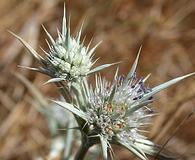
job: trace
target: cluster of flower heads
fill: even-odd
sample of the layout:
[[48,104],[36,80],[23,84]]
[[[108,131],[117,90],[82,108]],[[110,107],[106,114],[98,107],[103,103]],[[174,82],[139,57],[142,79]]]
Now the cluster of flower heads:
[[112,82],[108,82],[103,78],[97,76],[95,90],[90,86],[86,80],[86,76],[90,74],[101,70],[114,64],[105,64],[92,69],[91,68],[95,62],[92,59],[97,45],[89,50],[90,44],[86,47],[80,41],[82,27],[75,38],[70,36],[70,21],[67,26],[65,12],[64,13],[62,28],[62,32],[58,32],[58,36],[57,40],[54,40],[44,27],[50,41],[49,46],[49,52],[44,51],[46,55],[46,58],[41,57],[28,43],[18,36],[12,33],[17,39],[19,39],[28,50],[39,62],[42,66],[39,68],[28,68],[30,69],[41,72],[50,76],[52,78],[47,82],[58,82],[63,81],[70,82],[75,91],[75,96],[71,98],[75,98],[76,106],[66,102],[54,101],[59,105],[70,111],[77,117],[85,121],[85,124],[78,122],[79,127],[83,129],[87,126],[88,130],[83,130],[87,136],[99,136],[102,146],[104,159],[107,159],[107,149],[110,148],[110,143],[119,144],[128,149],[141,159],[146,160],[147,158],[145,154],[153,155],[157,153],[155,145],[145,137],[142,133],[150,121],[150,117],[154,115],[148,107],[148,106],[153,100],[153,95],[166,88],[190,76],[195,74],[193,73],[180,77],[174,79],[152,88],[145,88],[144,83],[149,76],[143,79],[137,79],[135,73],[140,51],[130,71],[126,77],[118,76],[118,69]]

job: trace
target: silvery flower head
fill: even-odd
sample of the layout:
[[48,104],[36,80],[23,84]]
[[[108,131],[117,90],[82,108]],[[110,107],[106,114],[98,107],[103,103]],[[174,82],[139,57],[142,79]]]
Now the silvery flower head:
[[48,69],[55,77],[64,79],[68,81],[71,81],[87,75],[90,73],[91,68],[93,64],[92,58],[94,54],[95,48],[99,45],[97,44],[93,49],[89,50],[90,43],[86,48],[80,40],[82,28],[82,26],[76,37],[71,37],[70,34],[70,20],[68,26],[66,20],[65,13],[64,11],[64,15],[62,27],[62,33],[58,33],[58,37],[56,41],[53,40],[49,33],[45,30],[47,34],[50,39],[51,45],[49,45],[50,50],[47,58],[48,68]]
[[152,116],[155,115],[149,107],[148,105],[153,102],[153,98],[151,95],[143,100],[142,99],[144,96],[151,92],[151,89],[144,86],[144,83],[148,76],[144,79],[137,79],[135,72],[130,79],[126,79],[121,76],[115,76],[113,82],[109,82],[99,76],[96,77],[96,86],[94,90],[91,87],[89,90],[89,102],[90,104],[86,112],[87,116],[88,116],[89,134],[94,134],[99,135],[103,137],[103,141],[107,141],[107,144],[111,143],[118,144],[122,145],[138,156],[143,159],[147,159],[145,153],[149,154],[153,154],[155,151],[155,145],[144,136],[143,133],[150,122]]
[[150,108],[149,105],[153,100],[153,96],[160,91],[180,81],[185,78],[195,74],[193,73],[180,77],[174,79],[164,83],[152,88],[145,87],[144,83],[149,77],[138,79],[135,72],[138,60],[139,53],[127,77],[118,76],[118,70],[116,73],[113,81],[109,82],[100,76],[96,76],[96,84],[94,89],[90,86],[89,86],[87,82],[83,83],[83,89],[82,94],[78,96],[78,106],[72,106],[67,103],[56,101],[55,102],[61,106],[68,110],[85,121],[85,123],[78,123],[82,129],[88,137],[99,137],[99,141],[102,146],[104,159],[107,159],[107,153],[108,149],[112,149],[110,144],[118,144],[126,148],[138,157],[143,160],[148,160],[146,155],[150,155],[154,156],[158,153],[159,149],[153,142],[149,140],[144,136],[143,132],[145,132],[147,125],[151,123],[151,117],[155,115]]
[[25,68],[31,69],[48,75],[52,78],[47,82],[56,82],[63,81],[70,82],[79,80],[81,78],[105,68],[110,66],[114,64],[106,64],[92,69],[93,64],[97,61],[97,58],[94,62],[92,59],[94,55],[94,52],[97,47],[100,43],[99,43],[92,48],[90,50],[90,46],[91,42],[86,46],[85,47],[82,41],[81,43],[81,39],[82,25],[80,29],[75,37],[71,37],[70,32],[70,18],[68,24],[67,22],[65,12],[65,8],[64,10],[64,14],[61,34],[58,30],[58,36],[56,40],[54,40],[47,30],[43,27],[49,39],[49,42],[47,41],[49,47],[49,51],[47,52],[43,50],[46,55],[46,58],[41,57],[28,43],[18,36],[11,32],[16,38],[20,40],[20,41],[35,58],[41,63],[42,67],[38,68],[34,68],[26,67]]

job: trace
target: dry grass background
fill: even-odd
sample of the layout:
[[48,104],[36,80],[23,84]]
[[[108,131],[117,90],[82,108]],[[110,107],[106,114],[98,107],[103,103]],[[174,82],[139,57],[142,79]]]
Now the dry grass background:
[[[151,72],[153,74],[149,80],[150,86],[163,82],[167,80],[191,72],[195,70],[195,0],[120,0],[73,0],[67,2],[67,9],[71,10],[72,26],[72,34],[85,18],[84,35],[87,34],[86,41],[89,41],[91,37],[94,37],[94,43],[103,40],[103,44],[98,48],[96,57],[102,57],[98,63],[105,63],[119,61],[124,61],[120,68],[120,74],[126,74],[137,53],[139,46],[143,45],[142,53],[138,69],[138,75],[146,75]],[[0,159],[5,160],[17,159],[20,160],[34,159],[38,155],[46,156],[50,145],[50,135],[44,118],[31,103],[32,97],[27,88],[16,78],[15,73],[18,72],[22,74],[35,84],[46,97],[57,97],[58,95],[53,85],[42,86],[42,84],[47,80],[46,76],[17,68],[17,64],[29,66],[37,66],[33,58],[24,50],[23,46],[8,33],[7,29],[11,30],[18,34],[28,41],[33,47],[40,51],[39,46],[46,48],[46,44],[44,40],[46,36],[40,24],[44,24],[51,34],[56,36],[56,26],[60,27],[63,10],[63,0],[1,0],[0,3]],[[159,111],[160,115],[156,118],[149,134],[150,138],[159,144],[164,144],[178,126],[186,116],[194,111],[195,99],[195,77],[192,77],[160,93],[156,96],[155,109]],[[165,147],[171,151],[179,155],[178,159],[195,160],[195,114],[188,118]],[[132,156],[125,150],[117,150],[116,159],[125,160]],[[115,69],[107,69],[102,73],[109,78],[113,75]]]

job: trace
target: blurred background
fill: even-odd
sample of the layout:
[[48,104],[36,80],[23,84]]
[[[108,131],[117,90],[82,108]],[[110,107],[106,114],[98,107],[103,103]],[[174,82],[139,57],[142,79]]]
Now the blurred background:
[[[96,58],[101,57],[97,64],[109,63],[119,61],[124,61],[120,66],[120,74],[126,74],[135,58],[139,48],[142,44],[142,52],[137,71],[138,77],[145,76],[149,73],[153,73],[147,83],[148,86],[154,86],[173,78],[179,76],[195,71],[195,0],[189,0],[104,0],[70,0],[66,2],[67,11],[71,14],[71,26],[73,36],[81,24],[84,19],[85,21],[83,32],[83,38],[86,34],[86,45],[93,36],[93,45],[102,40],[104,41],[97,50]],[[16,39],[7,32],[8,29],[19,35],[29,42],[36,50],[41,52],[40,46],[46,50],[48,49],[45,40],[46,36],[41,25],[43,24],[55,38],[57,35],[56,29],[61,27],[63,12],[64,0],[1,0],[0,3],[0,159],[3,160],[29,160],[41,156],[46,158],[48,154],[51,141],[51,137],[45,117],[38,111],[35,104],[33,104],[33,97],[29,89],[21,80],[18,75],[18,72],[25,77],[39,89],[41,93],[50,99],[54,99],[60,97],[55,86],[56,85],[42,85],[49,78],[44,75],[27,70],[18,68],[17,65],[34,66],[39,66],[33,58]],[[165,148],[172,153],[177,155],[178,159],[187,160],[195,160],[195,115],[193,115],[195,102],[195,77],[191,77],[156,95],[153,105],[155,110],[161,113],[153,120],[153,124],[149,130],[148,136],[158,144],[163,145],[170,139]],[[126,160],[133,157],[128,151],[119,147],[115,147],[115,160]],[[103,70],[102,74],[110,80],[115,72],[115,67]]]

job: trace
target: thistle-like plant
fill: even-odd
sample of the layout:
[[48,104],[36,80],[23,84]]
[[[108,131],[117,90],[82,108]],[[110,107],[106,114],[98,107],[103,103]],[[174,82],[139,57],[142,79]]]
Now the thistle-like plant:
[[112,158],[113,153],[111,144],[118,144],[128,149],[139,158],[143,160],[147,160],[147,155],[155,156],[159,152],[159,147],[145,137],[143,133],[148,124],[152,122],[151,117],[155,115],[151,110],[149,105],[153,102],[153,96],[160,91],[194,74],[194,73],[179,77],[154,87],[150,88],[145,87],[144,83],[149,77],[141,79],[136,79],[136,68],[141,48],[130,71],[126,77],[118,75],[118,68],[112,82],[109,82],[100,76],[96,76],[96,84],[94,89],[88,82],[87,77],[90,74],[101,70],[114,64],[105,64],[92,69],[93,64],[97,61],[93,61],[94,50],[98,45],[89,50],[90,44],[86,47],[80,41],[82,26],[75,38],[70,36],[70,19],[67,26],[65,12],[64,10],[64,14],[61,34],[58,30],[58,37],[55,41],[48,32],[44,29],[50,40],[49,49],[48,53],[45,50],[46,58],[41,57],[30,45],[21,38],[13,33],[14,36],[21,41],[31,54],[40,62],[41,66],[40,68],[28,68],[48,75],[52,78],[47,82],[55,82],[59,87],[63,97],[67,101],[53,101],[56,103],[71,112],[72,112],[78,124],[77,130],[78,128],[81,133],[82,144],[74,159],[77,160],[82,160],[90,147],[96,144],[101,144],[103,153],[103,159],[108,159],[109,152]]
[[[70,111],[78,117],[83,120],[78,123],[83,133],[84,145],[77,159],[81,158],[85,154],[84,149],[86,146],[86,149],[94,144],[101,143],[103,152],[104,159],[107,159],[108,155],[108,150],[112,154],[111,144],[118,144],[128,149],[138,157],[143,160],[147,160],[147,155],[155,156],[159,151],[159,146],[155,145],[152,141],[149,140],[141,133],[146,131],[144,129],[151,121],[151,117],[155,115],[149,107],[149,104],[153,102],[153,96],[160,91],[186,78],[195,74],[193,73],[180,77],[174,79],[164,83],[152,88],[146,88],[143,83],[148,79],[150,75],[143,79],[137,79],[135,72],[138,60],[139,53],[127,77],[118,76],[118,69],[112,82],[108,82],[100,76],[96,76],[96,85],[94,90],[93,87],[89,86],[87,82],[84,82],[81,89],[83,94],[76,98],[77,105],[75,106],[69,104],[64,102],[56,101],[55,102],[66,109]],[[166,159],[166,155],[158,155],[160,156]]]
[[64,8],[64,13],[62,25],[62,29],[61,33],[57,29],[58,35],[58,36],[56,40],[55,41],[45,28],[43,25],[43,27],[48,37],[49,41],[50,42],[46,41],[49,47],[49,51],[46,51],[42,49],[46,56],[44,58],[39,54],[24,40],[23,39],[12,32],[9,32],[13,35],[24,45],[27,49],[38,61],[41,65],[41,67],[37,68],[32,68],[26,67],[26,68],[40,72],[48,75],[53,79],[49,79],[47,83],[54,82],[59,82],[64,81],[69,82],[73,82],[81,80],[84,77],[93,73],[115,64],[106,64],[92,69],[92,67],[98,59],[94,60],[94,62],[92,58],[94,57],[95,53],[95,49],[99,46],[100,42],[90,49],[91,41],[90,42],[87,46],[84,46],[84,39],[81,43],[81,39],[82,25],[80,29],[75,37],[71,37],[70,32],[70,17],[68,23],[67,20]]

